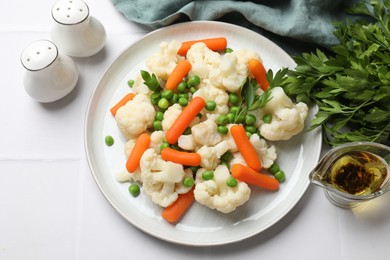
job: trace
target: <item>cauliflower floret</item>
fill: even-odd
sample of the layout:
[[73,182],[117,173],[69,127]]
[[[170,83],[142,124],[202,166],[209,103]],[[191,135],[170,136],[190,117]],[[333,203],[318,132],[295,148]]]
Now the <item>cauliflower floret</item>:
[[211,100],[216,102],[216,108],[213,112],[213,113],[222,114],[227,114],[229,110],[228,104],[229,100],[229,95],[224,91],[215,87],[209,85],[198,89],[194,94],[193,97],[197,97],[198,96],[200,97],[207,102]]
[[165,135],[164,131],[154,131],[151,135],[150,137],[151,139],[150,145],[149,146],[155,150],[158,154],[160,151],[160,147],[164,139]]
[[211,146],[216,144],[220,142],[222,139],[221,135],[217,132],[217,125],[214,120],[207,119],[207,120],[200,123],[196,125],[191,128],[193,138],[194,138],[195,142],[201,145],[207,145]]
[[164,117],[162,121],[162,126],[164,131],[166,131],[169,129],[180,114],[182,111],[182,107],[178,104],[176,103],[169,107],[164,113]]
[[228,124],[227,127],[229,130],[227,134],[223,136],[223,141],[227,141],[226,142],[229,148],[228,149],[229,151],[233,153],[237,151],[238,149],[238,148],[231,133],[230,128],[235,124]]
[[217,67],[221,60],[221,55],[217,52],[211,50],[203,43],[197,43],[193,45],[188,51],[186,56],[192,65],[192,68],[189,75],[196,75],[203,79],[207,79],[209,75],[210,70]]
[[235,164],[241,164],[247,166],[247,164],[245,160],[240,152],[236,152],[232,154],[232,158],[230,162],[230,166],[233,166]]
[[197,149],[197,153],[201,156],[201,161],[200,166],[207,169],[213,169],[217,167],[219,163],[219,157],[218,157],[216,149],[214,147],[210,147],[205,145],[198,150]]
[[196,181],[196,185],[194,190],[195,200],[201,204],[224,213],[228,213],[233,211],[239,206],[243,204],[249,200],[251,191],[247,184],[243,182],[238,181],[237,186],[233,187],[227,186],[226,181],[230,175],[228,168],[223,165],[221,165],[216,168],[214,172],[214,176],[213,180],[204,181],[201,176],[205,169],[201,169],[197,171]]
[[129,101],[123,106],[119,108],[116,114],[115,118],[118,127],[126,139],[136,138],[149,127],[151,127],[153,123],[156,113],[154,108],[150,101],[149,97],[144,94],[137,94],[133,100]]
[[138,167],[138,169],[135,172],[131,173],[130,173],[126,170],[121,171],[116,173],[115,176],[116,180],[120,182],[142,182],[142,177],[141,172]]
[[176,185],[184,180],[185,173],[182,165],[167,161],[164,161],[161,156],[156,153],[154,149],[150,148],[144,152],[141,158],[140,163],[140,168],[142,176],[143,186],[143,191],[149,196],[150,196],[153,202],[163,207],[166,207],[172,204],[176,200],[178,196],[178,192],[176,190]]
[[124,153],[127,159],[128,156],[129,157],[130,154],[136,142],[136,139],[130,139],[125,143],[124,148]]
[[263,107],[263,113],[272,115],[272,119],[271,123],[265,123],[260,126],[260,134],[265,138],[272,141],[283,140],[287,140],[302,131],[304,127],[304,123],[308,113],[308,108],[306,104],[301,102],[295,105],[287,95],[286,95],[281,87],[276,87],[271,90],[271,95],[272,99]]
[[238,63],[241,63],[247,65],[250,59],[255,59],[260,60],[261,63],[262,61],[260,57],[256,52],[248,50],[240,49],[242,50],[235,50],[234,52],[237,57],[238,61]]
[[196,143],[192,135],[192,134],[188,135],[181,135],[178,140],[178,146],[183,149],[186,150],[191,151],[195,150],[196,147]]
[[167,42],[163,42],[160,44],[158,52],[151,56],[146,60],[146,65],[150,71],[156,75],[159,79],[166,80],[178,62],[182,57],[176,54],[181,47],[181,43],[175,40],[169,43]]
[[265,140],[260,138],[257,134],[253,134],[250,138],[250,142],[255,149],[258,155],[261,160],[262,166],[264,168],[269,168],[277,158],[276,150],[274,145],[271,145],[269,148]]
[[245,81],[248,74],[248,70],[246,64],[240,63],[237,62],[237,57],[234,53],[226,53],[222,58],[221,62],[217,68],[210,71],[209,76],[210,82],[216,87],[225,89],[231,92],[237,92]]

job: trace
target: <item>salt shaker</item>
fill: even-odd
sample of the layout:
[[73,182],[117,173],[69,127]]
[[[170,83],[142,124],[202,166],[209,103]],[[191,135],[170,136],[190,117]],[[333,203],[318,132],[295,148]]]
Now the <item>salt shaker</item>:
[[106,38],[106,33],[104,28],[100,22],[94,17],[90,16],[89,9],[86,3],[80,0],[60,0],[53,5],[52,12],[52,16],[55,22],[52,29],[52,40],[58,47],[61,52],[67,55],[75,57],[89,57],[99,52],[104,47]]
[[59,53],[57,46],[53,42],[46,40],[40,40],[32,43],[22,51],[21,58],[21,62],[25,69],[26,69],[23,78],[24,87],[27,93],[36,101],[44,103],[52,102],[60,99],[64,97],[72,91],[77,83],[79,75],[76,65],[70,57]]

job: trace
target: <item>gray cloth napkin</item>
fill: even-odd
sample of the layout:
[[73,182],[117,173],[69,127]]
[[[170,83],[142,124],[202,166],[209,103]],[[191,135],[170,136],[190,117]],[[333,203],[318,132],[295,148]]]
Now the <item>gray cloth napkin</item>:
[[319,47],[328,48],[338,43],[337,39],[333,34],[335,20],[342,21],[349,17],[345,12],[345,8],[355,1],[351,0],[262,0],[251,1],[213,0],[206,1],[194,0],[112,0],[114,5],[128,20],[154,28],[158,28],[182,21],[209,20],[216,20],[236,24],[253,30],[263,35],[278,44],[291,55]]

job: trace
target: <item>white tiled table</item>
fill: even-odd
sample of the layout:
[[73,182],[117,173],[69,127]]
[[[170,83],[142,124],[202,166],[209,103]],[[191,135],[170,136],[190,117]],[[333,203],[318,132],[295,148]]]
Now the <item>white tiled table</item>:
[[0,135],[0,259],[129,259],[133,257],[145,259],[349,259],[390,259],[390,194],[378,199],[385,206],[380,209],[371,205],[372,210],[358,213],[337,208],[328,202],[319,188],[310,186],[300,202],[278,223],[260,234],[238,243],[225,246],[197,248],[172,244],[154,238],[136,229],[120,216],[104,198],[90,172],[84,151],[83,135],[85,111],[92,91],[105,69],[121,51],[131,43],[147,33],[149,29],[130,22],[117,12],[109,0],[95,1],[86,1],[92,14],[102,22],[107,32],[107,42],[104,51],[90,58],[75,59],[80,73],[80,80],[75,90],[63,100],[45,105],[35,102],[25,93],[22,83],[22,66],[19,59],[22,49],[33,41],[50,38],[51,18],[50,11],[54,1],[47,0],[37,1],[15,0],[2,2],[0,10],[0,43],[1,80],[0,111],[1,118]]

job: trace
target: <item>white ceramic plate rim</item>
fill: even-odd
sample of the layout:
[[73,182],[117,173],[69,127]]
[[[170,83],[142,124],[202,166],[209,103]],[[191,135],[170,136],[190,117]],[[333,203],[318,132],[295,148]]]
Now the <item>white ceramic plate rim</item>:
[[[93,176],[102,193],[114,208],[130,223],[141,230],[157,238],[174,243],[195,246],[206,246],[227,244],[240,241],[262,232],[279,221],[283,217],[293,208],[303,195],[309,184],[308,175],[319,159],[321,148],[321,133],[320,129],[302,133],[288,141],[275,143],[278,150],[280,163],[287,175],[286,181],[276,193],[268,193],[252,187],[251,201],[230,214],[220,213],[195,203],[181,221],[176,225],[167,224],[161,217],[161,208],[152,204],[149,199],[141,193],[141,197],[133,198],[126,192],[127,186],[116,181],[114,176],[116,172],[121,170],[122,164],[125,159],[123,153],[123,138],[116,127],[115,122],[109,112],[109,108],[122,96],[129,91],[126,82],[134,71],[139,71],[142,62],[150,55],[157,50],[159,42],[176,39],[180,41],[203,38],[224,36],[228,37],[228,45],[234,49],[242,48],[254,50],[260,54],[266,68],[275,71],[283,67],[294,67],[295,63],[283,50],[266,38],[245,28],[234,25],[218,22],[201,21],[178,24],[154,31],[132,44],[121,53],[108,67],[91,95],[86,114],[84,135],[86,156]],[[107,147],[104,143],[104,137],[107,133],[113,135],[116,143],[117,148]],[[306,125],[316,112],[311,108]]]

